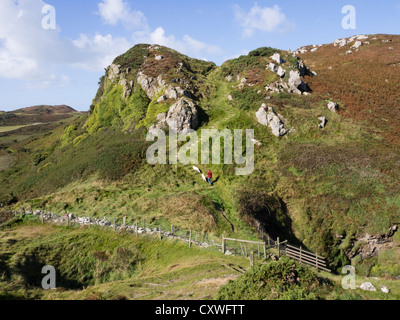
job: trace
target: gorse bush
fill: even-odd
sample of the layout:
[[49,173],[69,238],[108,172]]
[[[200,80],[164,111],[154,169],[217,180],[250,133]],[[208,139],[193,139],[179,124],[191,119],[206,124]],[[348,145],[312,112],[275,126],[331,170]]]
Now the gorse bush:
[[306,300],[313,300],[318,299],[317,290],[329,284],[309,269],[298,264],[292,260],[284,257],[278,261],[272,261],[264,265],[253,268],[234,281],[230,280],[228,284],[220,288],[218,296],[219,300]]

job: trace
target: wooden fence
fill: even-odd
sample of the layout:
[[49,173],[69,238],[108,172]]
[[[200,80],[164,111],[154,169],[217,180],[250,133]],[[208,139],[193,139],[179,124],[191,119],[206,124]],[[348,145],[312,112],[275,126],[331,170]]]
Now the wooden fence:
[[[240,244],[241,255],[248,257],[250,252],[257,251],[258,253],[257,255],[259,260],[261,258],[260,249],[261,247],[263,251],[263,258],[267,260],[267,249],[275,249],[279,258],[283,255],[300,262],[300,263],[309,265],[316,268],[318,272],[319,271],[324,271],[331,272],[328,268],[326,263],[325,258],[306,250],[301,247],[299,248],[289,244],[285,239],[282,243],[278,237],[276,241],[268,238],[268,242],[261,242],[237,239],[230,238],[226,238],[222,235],[222,252],[225,253],[227,249],[227,241],[232,241]],[[252,246],[257,246],[258,250],[247,250],[247,245]],[[253,259],[254,258],[250,254],[250,258]]]
[[300,263],[309,265],[315,267],[318,271],[322,270],[324,271],[331,272],[327,267],[326,263],[325,258],[322,257],[309,251],[305,250],[301,247],[300,248],[293,246],[289,244],[286,244],[285,252],[286,256],[292,259],[299,261]]

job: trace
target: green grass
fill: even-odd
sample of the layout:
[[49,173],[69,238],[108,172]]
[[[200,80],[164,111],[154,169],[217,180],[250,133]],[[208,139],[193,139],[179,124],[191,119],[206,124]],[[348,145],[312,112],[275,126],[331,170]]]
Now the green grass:
[[[1,231],[0,263],[2,267],[0,290],[0,298],[30,299],[117,299],[121,296],[131,299],[152,299],[156,298],[171,299],[187,298],[192,299],[215,298],[219,285],[240,274],[248,265],[247,259],[236,257],[228,257],[213,251],[190,248],[183,242],[166,240],[160,241],[151,237],[137,237],[127,234],[119,234],[99,228],[81,229],[52,226],[28,222]],[[57,290],[46,291],[41,289],[41,269],[43,265],[53,265],[57,272]]]
[[31,126],[31,124],[27,125],[20,125],[10,126],[6,126],[0,127],[0,133],[3,133],[16,130],[21,128]]

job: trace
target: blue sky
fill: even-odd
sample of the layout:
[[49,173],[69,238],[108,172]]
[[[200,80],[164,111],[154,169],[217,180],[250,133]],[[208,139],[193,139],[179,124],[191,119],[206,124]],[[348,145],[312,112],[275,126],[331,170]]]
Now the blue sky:
[[[219,65],[226,60],[263,46],[294,50],[303,45],[329,43],[339,38],[360,34],[372,34],[381,33],[398,34],[400,29],[400,0],[381,2],[366,0],[330,1],[303,1],[261,0],[257,1],[229,0],[200,1],[156,0],[139,1],[123,0],[46,0],[0,0],[0,110],[10,110],[40,104],[66,104],[83,111],[88,110],[97,89],[97,82],[113,59],[137,43],[155,43],[171,47],[192,57],[213,61]],[[356,10],[356,30],[346,30],[342,28],[342,7],[351,4]],[[48,4],[55,8],[56,29],[44,29],[41,21],[49,15],[41,11]]]

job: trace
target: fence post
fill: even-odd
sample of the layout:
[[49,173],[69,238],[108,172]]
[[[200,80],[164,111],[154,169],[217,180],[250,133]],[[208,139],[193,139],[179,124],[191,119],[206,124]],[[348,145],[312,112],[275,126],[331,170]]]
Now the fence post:
[[268,249],[270,246],[270,239],[271,238],[267,237],[268,245]]
[[318,261],[318,254],[316,254],[316,264],[317,272],[319,272]]
[[255,252],[251,251],[250,256],[250,263],[251,267],[254,267],[254,253]]
[[171,227],[171,235],[174,236],[174,228],[172,224]]
[[123,229],[126,229],[126,216],[124,216],[123,219]]
[[225,254],[225,243],[224,234],[222,234],[222,253]]
[[277,241],[277,246],[278,254],[278,258],[280,258],[280,240],[278,236]]
[[136,237],[138,237],[138,222],[137,219],[135,224],[136,226]]
[[266,244],[265,241],[263,246],[264,248],[264,259],[267,260],[266,248]]
[[44,224],[44,220],[43,213],[41,210],[40,215],[41,223]]
[[302,248],[300,245],[300,263],[302,263]]
[[192,231],[190,228],[189,241],[189,248],[191,248],[191,243]]
[[245,241],[244,245],[245,251],[245,255],[247,258],[247,244]]

